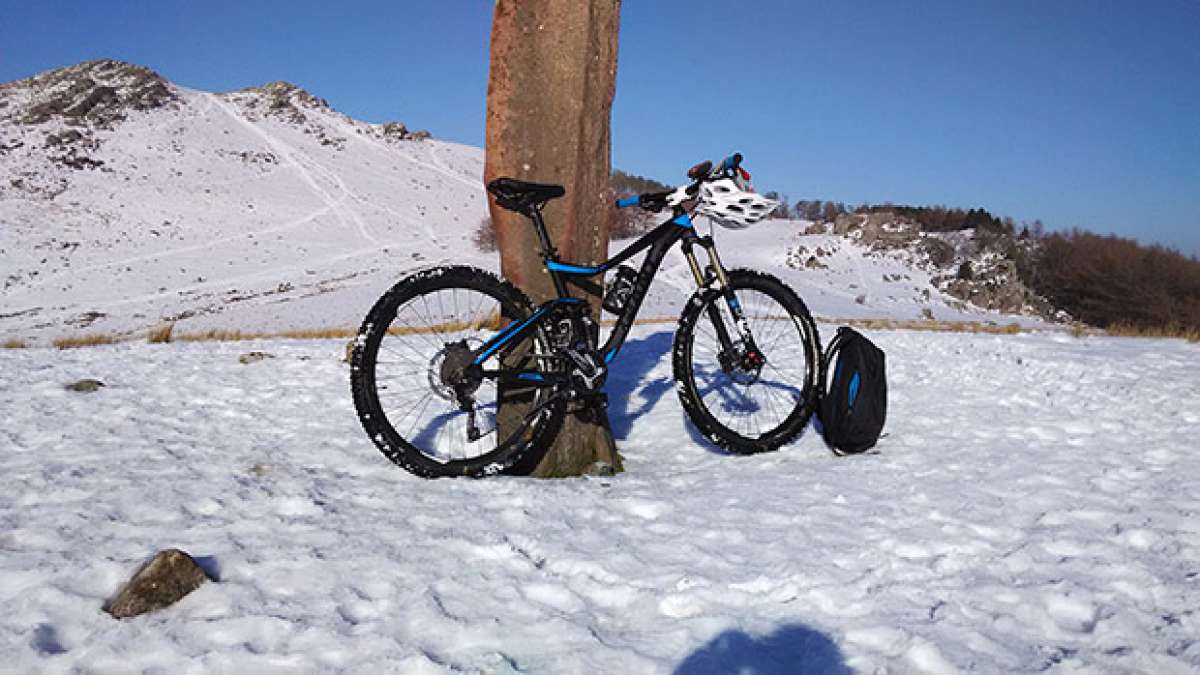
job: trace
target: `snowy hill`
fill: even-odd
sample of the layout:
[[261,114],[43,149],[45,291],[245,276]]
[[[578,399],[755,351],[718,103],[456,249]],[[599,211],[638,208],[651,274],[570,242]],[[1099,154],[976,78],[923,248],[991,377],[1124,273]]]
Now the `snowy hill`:
[[[209,329],[278,330],[356,326],[375,298],[407,269],[451,260],[497,270],[498,258],[475,250],[470,237],[486,212],[481,150],[413,134],[397,123],[378,125],[352,120],[311,94],[283,82],[219,95],[179,87],[144,68],[111,61],[94,61],[0,86],[0,338],[45,340],[79,332],[135,334],[173,320],[181,332]],[[796,287],[818,315],[829,317],[976,319],[1008,321],[1005,317],[968,308],[929,284],[933,273],[900,256],[866,256],[840,238],[801,237],[802,222],[770,221],[745,232],[716,232],[727,264],[750,266],[776,273]],[[645,316],[674,316],[693,286],[683,258],[675,252],[649,302]],[[802,245],[834,252],[822,268],[788,267],[788,255]]]

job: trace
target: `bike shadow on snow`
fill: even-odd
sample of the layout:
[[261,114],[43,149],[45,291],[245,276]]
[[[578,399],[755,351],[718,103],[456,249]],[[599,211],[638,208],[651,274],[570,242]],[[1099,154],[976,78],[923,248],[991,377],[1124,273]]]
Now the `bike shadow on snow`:
[[674,671],[674,675],[711,675],[729,673],[752,673],[756,675],[774,675],[815,673],[844,674],[851,673],[838,646],[825,634],[801,624],[787,624],[766,636],[753,636],[739,630],[729,630],[722,633],[684,659]]
[[[609,417],[614,440],[620,441],[628,438],[636,419],[652,410],[659,402],[662,397],[675,388],[669,355],[672,349],[674,332],[670,331],[660,331],[641,338],[628,340],[623,346],[611,370],[605,389],[609,396]],[[727,455],[731,454],[718,446],[700,432],[680,408],[680,423],[692,441],[714,454]],[[666,374],[643,382],[656,366],[664,361],[664,355],[668,355],[666,359],[668,370]],[[635,394],[639,394],[642,400],[635,408],[631,399]],[[743,405],[737,401],[726,401],[731,405]],[[780,389],[793,389],[788,386]]]
[[[605,389],[609,396],[609,418],[614,440],[623,440],[627,438],[637,418],[653,409],[664,395],[674,389],[674,383],[670,373],[645,382],[643,381],[672,349],[673,331],[660,331],[641,338],[626,340],[612,366]],[[638,392],[643,400],[637,407],[633,409],[631,398]]]

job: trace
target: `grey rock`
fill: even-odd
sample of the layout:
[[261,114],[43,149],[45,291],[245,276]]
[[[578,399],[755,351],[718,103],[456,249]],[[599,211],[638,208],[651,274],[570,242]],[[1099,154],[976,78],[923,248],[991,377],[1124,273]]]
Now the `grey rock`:
[[616,475],[616,470],[611,464],[601,461],[597,461],[590,465],[587,470],[587,475],[603,477],[611,477]]
[[177,549],[168,549],[159,552],[139,569],[104,609],[115,618],[121,619],[135,616],[166,607],[178,601],[208,580],[207,573],[186,553]]
[[274,358],[274,355],[260,351],[253,351],[241,354],[238,358],[239,363],[245,365],[260,361],[269,358]]
[[65,390],[83,393],[90,393],[100,390],[98,389],[107,385],[97,379],[85,378],[69,384],[65,385]]
[[835,220],[833,228],[833,234],[843,236],[854,230],[859,229],[868,221],[870,217],[857,214],[842,214]]

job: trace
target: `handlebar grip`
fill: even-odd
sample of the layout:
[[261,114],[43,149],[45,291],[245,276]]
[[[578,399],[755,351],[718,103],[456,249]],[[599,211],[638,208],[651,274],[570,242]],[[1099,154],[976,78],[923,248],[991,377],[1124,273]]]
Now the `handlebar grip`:
[[619,208],[623,208],[639,205],[639,196],[635,195],[628,197],[616,200],[616,206]]

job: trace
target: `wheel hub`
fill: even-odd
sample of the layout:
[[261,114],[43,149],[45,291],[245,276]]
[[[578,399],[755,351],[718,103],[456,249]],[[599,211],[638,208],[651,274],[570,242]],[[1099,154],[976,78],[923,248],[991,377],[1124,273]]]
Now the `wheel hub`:
[[730,350],[724,350],[718,354],[718,359],[724,372],[730,376],[736,384],[749,385],[756,382],[766,361],[762,353],[755,348],[747,348],[744,342],[739,340]]
[[473,363],[473,351],[466,339],[455,342],[446,343],[443,348],[436,353],[430,362],[428,372],[430,386],[436,395],[448,401],[456,401],[470,396],[478,389],[482,382]]

